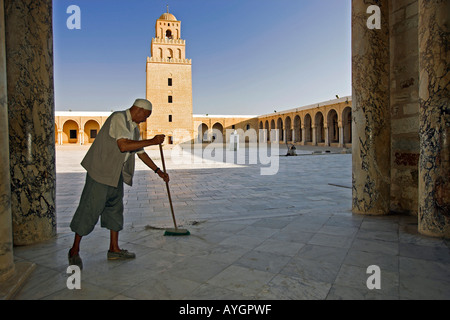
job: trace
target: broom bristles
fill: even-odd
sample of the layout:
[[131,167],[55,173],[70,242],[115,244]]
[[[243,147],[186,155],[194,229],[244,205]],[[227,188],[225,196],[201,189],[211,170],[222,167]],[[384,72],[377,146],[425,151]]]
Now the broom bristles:
[[164,236],[179,236],[190,235],[190,232],[188,230],[184,229],[167,229],[164,234]]

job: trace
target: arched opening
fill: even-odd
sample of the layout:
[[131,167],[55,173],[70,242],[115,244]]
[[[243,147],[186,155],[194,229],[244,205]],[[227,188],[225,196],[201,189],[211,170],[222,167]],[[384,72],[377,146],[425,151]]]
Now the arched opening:
[[198,128],[198,141],[200,142],[207,141],[208,136],[208,126],[206,124],[202,123]]
[[173,59],[173,50],[169,48],[168,50],[167,48],[167,58],[170,59],[168,60]]
[[286,137],[286,142],[291,141],[292,141],[292,132],[291,123],[291,119],[288,115],[285,120]]
[[325,139],[324,124],[324,118],[322,112],[317,112],[315,116],[315,120],[316,138],[316,143],[324,143]]
[[294,141],[292,142],[298,142],[302,141],[302,136],[301,123],[301,119],[299,115],[296,115],[295,119],[294,117]]
[[273,142],[276,140],[275,124],[275,120],[273,118],[271,122],[270,120],[270,141]]
[[305,130],[305,138],[304,136],[305,142],[312,142],[312,119],[310,115],[311,114],[306,114],[304,122]]
[[222,143],[223,141],[223,125],[220,123],[215,123],[212,128],[213,130],[212,137],[212,141],[215,142]]
[[279,141],[284,141],[284,135],[283,120],[280,118],[278,118],[277,123],[277,127],[279,134]]
[[328,113],[327,120],[328,134],[328,138],[330,143],[338,143],[339,141],[339,133],[338,120],[338,116],[337,112],[333,109],[331,109]]
[[172,31],[169,29],[167,30],[166,31],[166,38],[169,39],[173,39],[172,35]]
[[93,143],[100,129],[100,126],[98,122],[94,120],[90,120],[88,121],[87,121],[84,127],[84,143]]
[[343,135],[343,143],[346,144],[351,144],[352,142],[352,112],[351,107],[345,107],[342,114]]
[[79,128],[78,123],[72,120],[69,120],[64,123],[63,128],[63,144],[66,143],[76,144],[79,141],[78,136]]
[[260,142],[265,141],[265,135],[264,126],[262,121],[260,121],[259,124],[258,129],[259,127],[258,140]]
[[266,142],[269,142],[270,138],[270,136],[269,131],[270,133],[269,123],[267,119],[265,122],[265,128]]

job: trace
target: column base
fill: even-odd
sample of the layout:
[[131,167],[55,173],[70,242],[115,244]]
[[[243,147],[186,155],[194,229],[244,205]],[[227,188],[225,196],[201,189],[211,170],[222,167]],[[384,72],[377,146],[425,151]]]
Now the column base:
[[36,266],[34,263],[22,261],[15,264],[15,269],[12,275],[11,275],[5,280],[0,283],[0,300],[9,300],[14,298],[14,297],[20,290],[35,268]]

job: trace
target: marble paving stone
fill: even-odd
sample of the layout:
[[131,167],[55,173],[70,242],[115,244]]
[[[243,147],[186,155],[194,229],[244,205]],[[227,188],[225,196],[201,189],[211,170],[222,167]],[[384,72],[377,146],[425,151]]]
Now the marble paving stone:
[[399,255],[399,246],[397,242],[384,241],[378,240],[369,240],[359,239],[352,244],[352,248],[359,251],[377,253],[381,253],[391,255]]
[[348,252],[343,263],[347,265],[351,265],[366,268],[372,265],[376,265],[380,267],[381,270],[385,270],[389,271],[398,272],[399,268],[399,257],[396,255],[389,255],[381,253],[373,252],[369,252],[359,251],[351,248]]
[[286,228],[279,230],[281,231],[277,233],[272,236],[271,239],[274,239],[284,241],[294,242],[306,244],[314,235],[315,234],[314,232],[298,231],[287,229]]
[[396,295],[390,296],[382,293],[377,290],[370,290],[358,288],[349,287],[336,284],[334,284],[331,288],[327,296],[326,300],[398,300],[400,296]]
[[195,257],[199,257],[219,262],[225,263],[229,265],[233,263],[251,249],[240,246],[234,245],[217,245],[207,250],[203,250],[193,255]]
[[351,237],[350,238],[355,236],[358,230],[358,228],[352,227],[348,227],[336,226],[328,225],[324,224],[318,231],[318,233],[322,233],[332,235],[338,236]]
[[216,286],[239,292],[248,298],[253,297],[275,276],[275,274],[263,271],[251,269],[239,266],[232,265],[211,279],[206,283]]
[[291,277],[281,274],[279,274],[272,279],[267,285],[265,285],[257,297],[258,299],[269,300],[321,300],[325,299],[330,289],[331,285],[332,284],[298,277]]
[[291,260],[291,257],[275,253],[252,250],[244,255],[232,264],[258,270],[265,271],[273,273],[279,273],[284,266]]
[[332,235],[321,233],[316,233],[308,242],[308,244],[327,246],[331,247],[340,248],[346,248],[348,249],[352,245],[353,239],[352,237],[348,237]]
[[291,223],[294,218],[295,217],[286,217],[284,218],[268,218],[262,219],[252,224],[252,226],[270,228],[281,229],[285,227]]
[[347,213],[345,214],[346,216],[341,215],[337,215],[336,212],[333,216],[328,219],[325,223],[325,225],[335,226],[348,227],[354,227],[359,228],[363,220],[363,216],[354,215],[350,215],[349,217]]
[[280,272],[281,274],[294,277],[299,277],[303,279],[308,279],[328,283],[333,283],[340,269],[340,265],[335,263],[321,261],[306,259],[300,256],[294,256],[290,261]]
[[304,244],[300,243],[285,241],[274,239],[271,238],[266,240],[260,245],[255,248],[256,251],[259,251],[275,253],[286,256],[293,256],[298,253],[301,248],[303,248]]
[[177,254],[167,251],[163,249],[156,249],[142,256],[140,256],[135,259],[126,262],[128,266],[130,266],[133,268],[145,268],[145,274],[156,275],[162,272],[165,272],[171,269],[176,265],[183,261],[186,257],[185,255]]
[[399,284],[399,276],[397,272],[394,272],[382,270],[380,275],[381,289],[374,289],[370,290],[367,286],[367,282],[368,278],[373,274],[371,273],[367,274],[367,268],[360,267],[343,264],[336,279],[335,284],[343,286],[351,287],[361,291],[371,292],[391,297],[395,297],[398,296]]
[[67,289],[66,283],[67,279],[67,275],[64,273],[52,270],[48,268],[44,267],[38,265],[29,278],[24,284],[20,292],[15,295],[14,299],[19,300],[34,300],[43,299],[48,296],[63,289]]
[[395,220],[394,222],[395,217],[392,218],[372,217],[372,219],[364,219],[361,224],[360,228],[361,230],[386,231],[397,231],[398,229],[398,225]]
[[241,292],[233,291],[228,289],[215,286],[205,283],[200,286],[190,293],[185,299],[192,300],[248,300],[248,297],[244,296]]
[[[144,281],[153,275],[153,273],[149,272],[145,265],[137,264],[132,264],[125,262],[115,267],[110,269],[108,272],[95,274],[97,275],[87,277],[85,280],[97,286],[107,289],[115,291],[119,293],[127,289]],[[113,261],[109,261],[113,264],[116,263]],[[84,279],[83,275],[81,279]]]
[[259,227],[255,226],[252,224],[244,229],[235,234],[238,235],[244,235],[251,236],[268,239],[278,231],[277,229],[263,227]]
[[342,248],[338,248],[326,246],[306,244],[298,253],[297,256],[303,258],[320,262],[327,262],[336,264],[340,265],[347,255],[348,249]]
[[156,277],[148,278],[129,288],[120,293],[126,297],[141,300],[180,300],[190,295],[195,289],[201,285],[201,284],[191,280],[179,278],[167,273],[161,273]]
[[423,278],[427,278],[431,279],[440,280],[445,283],[450,283],[450,264],[441,262],[436,260],[426,260],[414,258],[404,257],[399,257],[399,271],[401,276],[412,276],[417,275]]
[[43,300],[108,300],[113,298],[117,295],[116,291],[103,288],[95,285],[88,282],[82,282],[80,290],[70,290],[66,288],[46,296]]
[[405,243],[399,243],[399,251],[401,256],[428,260],[432,260],[448,264],[450,264],[450,251],[447,247],[426,246],[422,246],[413,244]]
[[356,236],[358,239],[373,240],[390,241],[394,242],[398,242],[398,233],[394,232],[382,231],[366,229],[360,229]]
[[238,235],[234,235],[218,243],[221,245],[229,245],[240,246],[240,247],[252,249],[256,247],[266,240],[266,238],[261,239],[261,238],[257,236]]
[[448,300],[450,296],[450,282],[445,282],[427,277],[423,277],[418,275],[401,275],[400,278],[399,295],[400,299],[415,300]]
[[215,276],[229,266],[229,263],[220,262],[200,257],[186,257],[185,259],[177,263],[175,263],[171,269],[166,272],[178,278],[188,279],[196,282],[203,283]]

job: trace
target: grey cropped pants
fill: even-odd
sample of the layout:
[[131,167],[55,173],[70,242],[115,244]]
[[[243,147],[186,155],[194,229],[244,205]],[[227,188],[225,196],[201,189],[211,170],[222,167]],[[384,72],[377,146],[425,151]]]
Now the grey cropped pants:
[[101,227],[117,232],[123,229],[123,209],[124,211],[123,201],[124,189],[122,175],[116,188],[102,184],[94,180],[87,174],[84,188],[81,196],[79,205],[72,219],[70,226],[72,231],[81,236],[86,236],[92,232],[101,215]]

